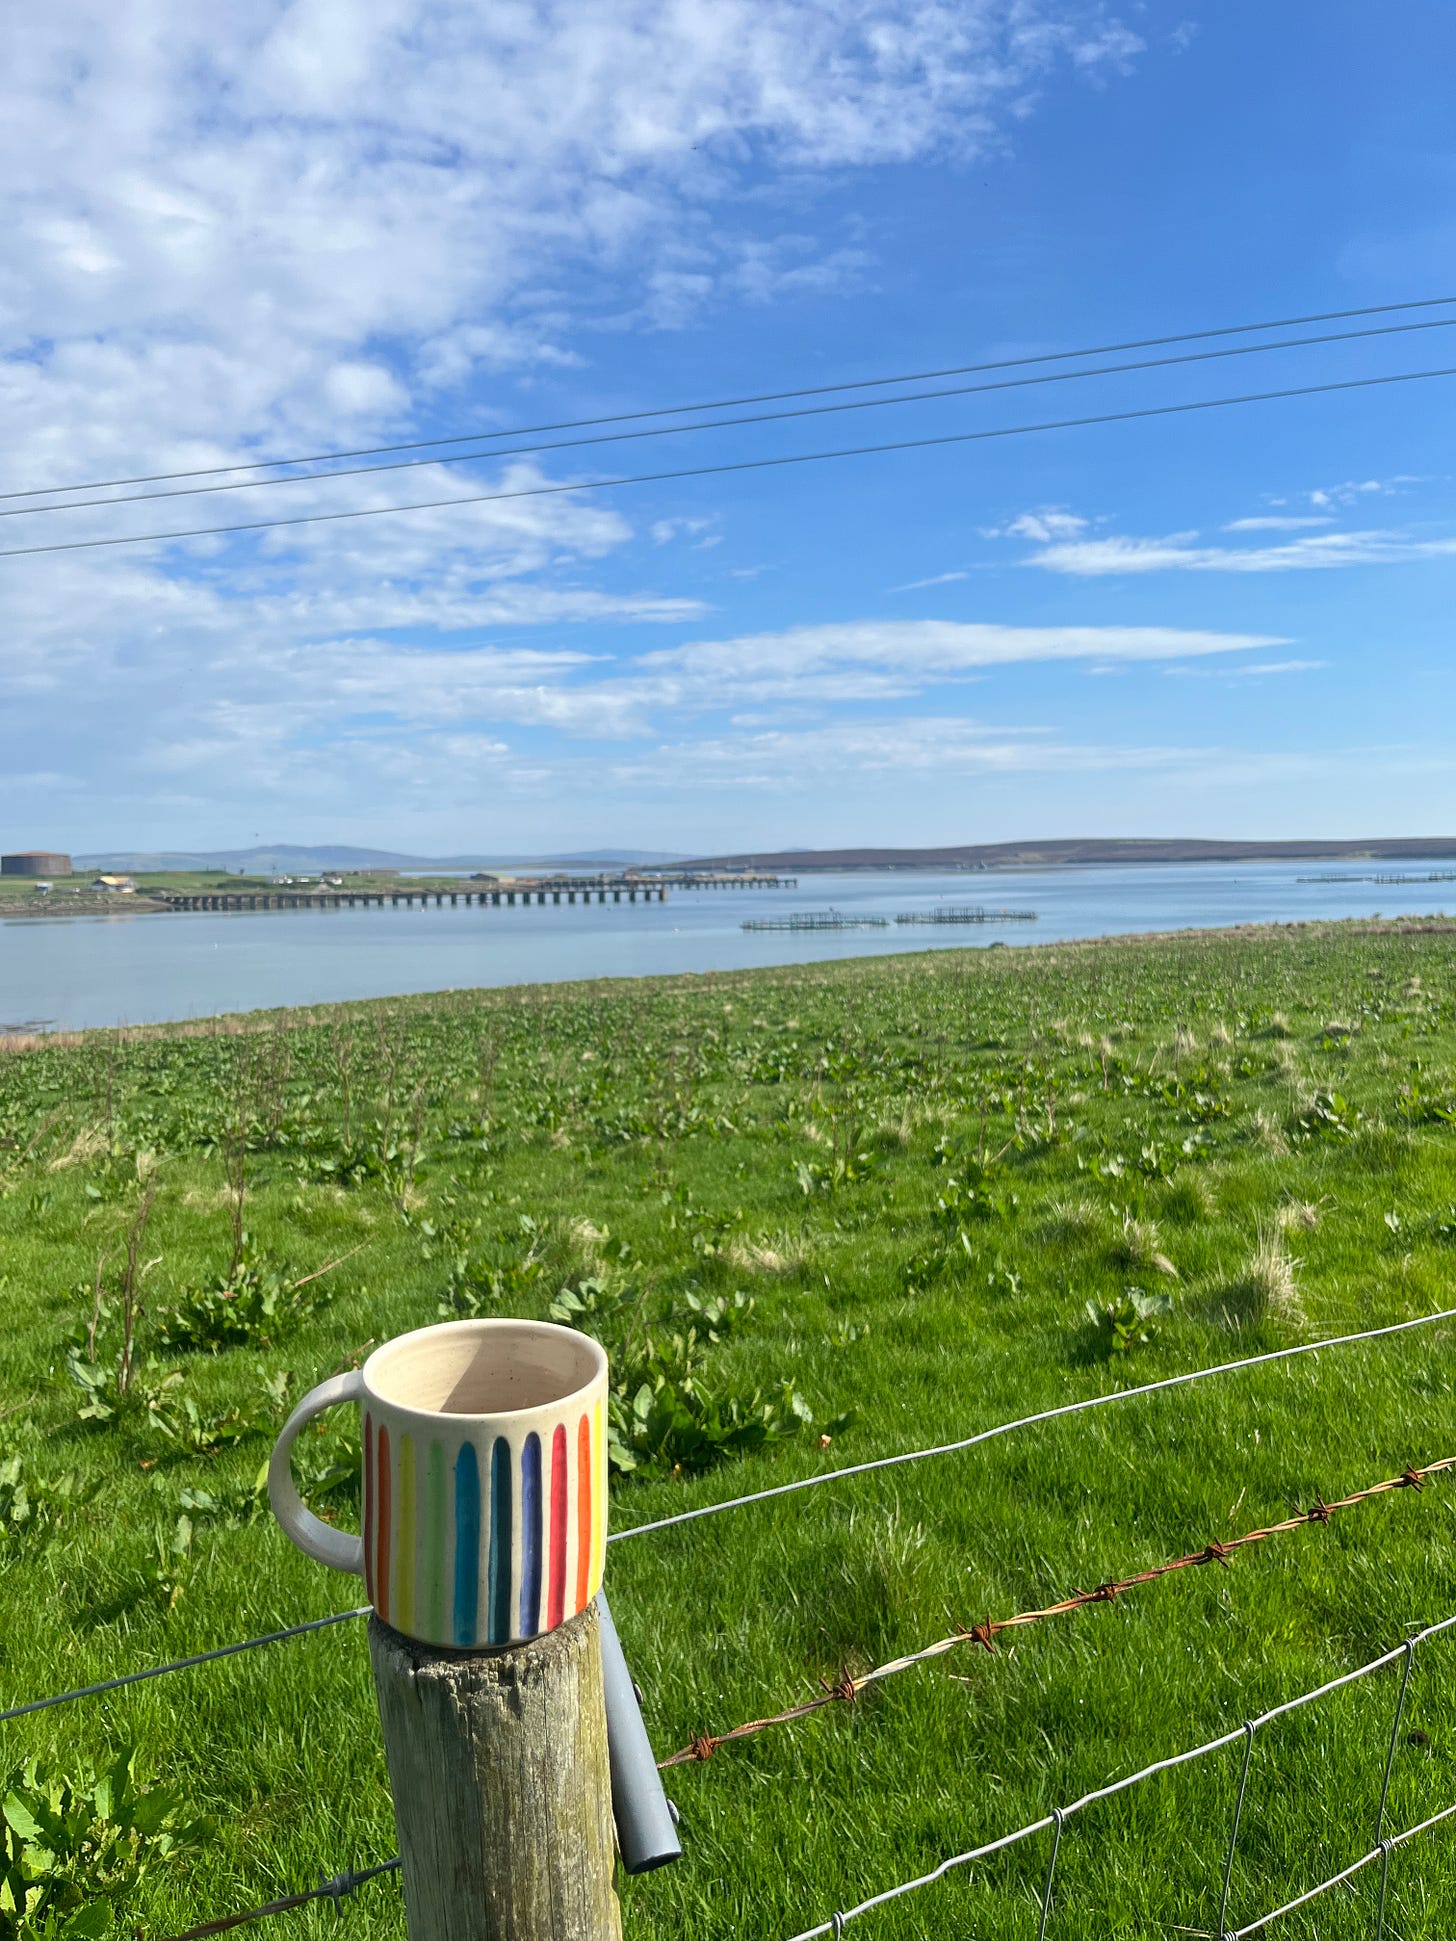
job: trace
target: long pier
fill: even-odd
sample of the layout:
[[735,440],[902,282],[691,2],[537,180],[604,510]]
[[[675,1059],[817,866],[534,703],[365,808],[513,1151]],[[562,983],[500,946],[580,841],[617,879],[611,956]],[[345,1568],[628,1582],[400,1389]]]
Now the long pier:
[[190,891],[151,890],[146,894],[169,911],[240,911],[429,905],[514,905],[666,902],[668,888],[714,890],[794,887],[797,879],[755,872],[655,873],[647,875],[521,877],[486,881],[468,880],[456,884],[400,882],[378,890],[344,886],[322,889],[275,886],[265,889]]
[[669,885],[674,888],[714,890],[795,888],[799,885],[796,877],[750,872],[736,873],[732,872],[674,873],[654,871],[649,875],[625,879]]
[[427,905],[499,906],[623,902],[666,902],[666,885],[616,879],[578,879],[544,883],[520,881],[490,885],[468,885],[448,888],[413,885],[374,890],[347,888],[303,891],[285,887],[262,890],[187,892],[152,892],[168,911],[253,911]]

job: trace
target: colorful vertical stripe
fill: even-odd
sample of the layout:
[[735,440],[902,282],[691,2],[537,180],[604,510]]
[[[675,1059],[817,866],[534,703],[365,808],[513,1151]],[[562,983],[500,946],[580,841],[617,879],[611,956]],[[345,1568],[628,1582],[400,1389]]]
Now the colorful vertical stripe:
[[577,1443],[577,1522],[576,1545],[577,1553],[575,1611],[583,1610],[588,1602],[592,1557],[592,1470],[591,1425],[588,1415],[583,1414],[578,1422]]
[[558,1423],[553,1431],[552,1446],[550,1497],[551,1512],[548,1591],[546,1628],[554,1629],[562,1623],[564,1615],[566,1570],[568,1485],[566,1431],[563,1424]]
[[375,1579],[374,1574],[375,1552],[374,1430],[371,1416],[366,1412],[363,1426],[364,1508],[363,1549],[366,1590],[371,1603],[375,1602]]
[[533,1430],[526,1438],[522,1453],[521,1584],[519,1636],[533,1637],[540,1628],[540,1612],[543,1544],[542,1537],[541,1442],[538,1434]]
[[407,1634],[413,1631],[415,1619],[414,1603],[417,1574],[416,1535],[417,1493],[414,1438],[404,1433],[398,1441],[397,1502],[392,1595],[393,1621],[397,1629]]
[[606,1512],[609,1472],[604,1401],[600,1400],[595,1405],[593,1427],[597,1480],[597,1500],[599,1509],[595,1522],[591,1587],[594,1593],[603,1581],[606,1550]]
[[375,1605],[381,1619],[388,1622],[391,1615],[390,1590],[390,1560],[392,1525],[392,1472],[389,1430],[381,1423],[376,1464],[376,1511],[377,1557],[375,1571]]
[[467,1649],[502,1646],[555,1628],[585,1608],[600,1587],[605,1556],[607,1483],[605,1406],[598,1403],[548,1430],[476,1441],[438,1440],[367,1412],[364,1424],[364,1570],[369,1597],[381,1619],[424,1642]]
[[478,1623],[481,1515],[479,1466],[475,1447],[467,1442],[459,1450],[455,1465],[455,1551],[452,1643],[467,1648],[480,1642]]
[[506,1438],[497,1437],[493,1446],[491,1469],[491,1511],[489,1543],[489,1643],[499,1646],[509,1642],[512,1636],[511,1597],[513,1555],[512,1532],[513,1481],[511,1450]]
[[419,1599],[422,1634],[427,1640],[443,1643],[447,1641],[446,1602],[448,1559],[446,1455],[440,1443],[431,1443],[426,1464],[425,1504],[425,1526],[420,1565]]

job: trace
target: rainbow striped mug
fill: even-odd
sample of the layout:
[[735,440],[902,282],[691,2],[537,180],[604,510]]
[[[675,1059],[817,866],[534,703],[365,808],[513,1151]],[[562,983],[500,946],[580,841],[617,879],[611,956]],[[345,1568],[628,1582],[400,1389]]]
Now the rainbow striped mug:
[[[409,1637],[434,1646],[475,1649],[517,1644],[558,1626],[584,1608],[601,1586],[606,1542],[606,1355],[590,1337],[555,1324],[482,1318],[423,1328],[384,1343],[359,1369],[329,1378],[305,1396],[284,1426],[269,1462],[269,1493],[274,1515],[296,1546],[319,1562],[364,1576],[369,1599],[380,1618]],[[303,1506],[291,1474],[290,1446],[306,1423],[330,1406],[356,1400],[362,1415],[363,1537],[332,1529]]]

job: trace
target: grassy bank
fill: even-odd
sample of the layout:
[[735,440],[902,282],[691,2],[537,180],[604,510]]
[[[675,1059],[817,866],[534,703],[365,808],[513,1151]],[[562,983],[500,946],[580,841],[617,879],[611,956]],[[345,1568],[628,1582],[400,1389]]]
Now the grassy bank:
[[[1196,1366],[1456,1305],[1456,961],[1450,933],[1330,929],[945,954],[718,976],[454,995],[24,1047],[0,1058],[0,1688],[6,1704],[348,1606],[359,1589],[297,1556],[265,1515],[258,1469],[292,1399],[387,1336],[451,1313],[566,1313],[603,1335],[620,1372],[614,1528]],[[796,1700],[939,1636],[1127,1574],[1456,1450],[1448,1328],[1221,1378],[612,1547],[612,1602],[661,1753]],[[906,1673],[868,1694],[673,1772],[689,1858],[625,1890],[631,1935],[780,1936],[1352,1666],[1456,1607],[1455,1485],[1434,1479],[1248,1553]],[[216,1829],[117,1899],[117,1922],[160,1935],[394,1851],[361,1630],[352,1625],[6,1726],[2,1759],[78,1776],[121,1745]],[[1368,1847],[1395,1685],[1382,1677],[1269,1732],[1253,1767],[1230,1915],[1246,1922]],[[1232,1754],[1097,1809],[1064,1837],[1052,1934],[1210,1928],[1238,1762]],[[865,1936],[1024,1935],[1047,1862],[1041,1841],[864,1919]],[[1416,1668],[1390,1786],[1393,1827],[1456,1799],[1456,1645],[1434,1644]],[[1456,1899],[1441,1834],[1392,1860],[1388,1927],[1407,1939],[1451,1933]],[[313,1499],[348,1524],[358,1499],[343,1423],[313,1437],[299,1467]],[[1329,1937],[1370,1931],[1365,1882],[1280,1929]],[[351,1934],[403,1934],[397,1892],[386,1883],[346,1907]],[[302,1911],[276,1931],[320,1932],[333,1913]]]

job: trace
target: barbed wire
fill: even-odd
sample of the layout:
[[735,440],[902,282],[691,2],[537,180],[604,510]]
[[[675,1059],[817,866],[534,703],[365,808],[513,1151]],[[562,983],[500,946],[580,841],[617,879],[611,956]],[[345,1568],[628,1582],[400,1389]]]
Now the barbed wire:
[[608,1533],[607,1543],[619,1542],[775,1498],[880,1470],[961,1451],[1032,1426],[1226,1374],[1339,1347],[1387,1337],[1456,1318],[1456,1309],[1446,1309],[1397,1323],[1266,1352],[1225,1363],[1187,1371],[1138,1386],[1084,1398],[1004,1422],[951,1442],[874,1459],[803,1478]]
[[323,1881],[315,1888],[282,1896],[252,1909],[206,1921],[169,1938],[169,1941],[205,1941],[205,1937],[222,1933],[265,1917],[295,1909],[316,1900],[328,1898],[333,1901],[337,1910],[341,1901],[369,1881],[400,1869],[401,1859],[397,1857],[361,1870],[341,1873]]
[[[1381,1837],[1391,1767],[1416,1650],[1422,1644],[1456,1626],[1455,1613],[1427,1627],[1381,1655],[1196,1746],[1154,1762],[1125,1777],[1095,1789],[1005,1835],[946,1859],[928,1872],[885,1889],[790,1937],[790,1941],[818,1941],[825,1935],[839,1936],[847,1924],[879,1907],[938,1882],[956,1870],[1009,1849],[1044,1832],[1052,1832],[1054,1845],[1042,1895],[1042,1936],[1045,1932],[1062,1832],[1068,1821],[1089,1807],[1127,1791],[1145,1781],[1243,1742],[1244,1757],[1223,1874],[1216,1941],[1241,1941],[1384,1856],[1375,1941],[1382,1941],[1388,1852],[1456,1814],[1454,1805],[1393,1836]],[[1377,1839],[1371,1850],[1352,1866],[1242,1929],[1229,1930],[1225,1924],[1232,1870],[1256,1733],[1273,1722],[1403,1660],[1404,1668],[1390,1736],[1376,1826]]]
[[748,1721],[720,1734],[699,1733],[687,1746],[659,1762],[659,1770],[709,1759],[720,1746],[755,1736],[772,1727],[787,1724],[839,1703],[853,1703],[868,1687],[963,1646],[974,1643],[993,1653],[997,1635],[1099,1604],[1113,1602],[1118,1595],[1173,1573],[1217,1563],[1226,1567],[1230,1557],[1242,1549],[1308,1525],[1329,1523],[1334,1514],[1396,1490],[1422,1487],[1427,1478],[1456,1467],[1456,1455],[1406,1470],[1328,1504],[1317,1496],[1314,1506],[1282,1521],[1250,1531],[1224,1542],[1214,1539],[1200,1549],[1087,1591],[1077,1591],[1054,1604],[995,1620],[986,1619],[857,1676],[846,1674],[817,1696],[765,1717]]
[[[1456,1307],[1375,1328],[1300,1344],[1181,1373],[1138,1386],[1084,1398],[995,1425],[952,1442],[887,1456],[821,1473],[608,1533],[607,1543],[623,1541],[790,1494],[889,1468],[962,1451],[1029,1427],[1223,1375],[1340,1347],[1393,1336],[1456,1318]],[[0,1723],[255,1649],[369,1615],[371,1606],[365,1605],[0,1710]]]

